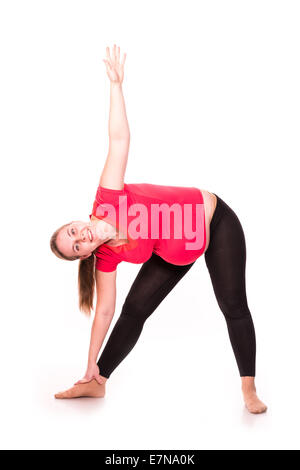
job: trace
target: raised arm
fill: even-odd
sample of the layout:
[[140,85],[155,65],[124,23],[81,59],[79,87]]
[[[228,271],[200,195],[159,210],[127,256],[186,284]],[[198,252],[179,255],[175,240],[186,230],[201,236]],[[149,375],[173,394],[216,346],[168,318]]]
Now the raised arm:
[[100,181],[100,185],[107,188],[119,190],[124,188],[124,178],[127,164],[130,141],[130,133],[127,119],[126,110],[122,87],[124,75],[124,65],[126,57],[126,53],[124,53],[122,62],[120,62],[120,47],[114,45],[111,57],[109,47],[106,48],[106,60],[104,59],[106,66],[107,74],[110,80],[110,102],[109,125],[109,150],[101,176]]

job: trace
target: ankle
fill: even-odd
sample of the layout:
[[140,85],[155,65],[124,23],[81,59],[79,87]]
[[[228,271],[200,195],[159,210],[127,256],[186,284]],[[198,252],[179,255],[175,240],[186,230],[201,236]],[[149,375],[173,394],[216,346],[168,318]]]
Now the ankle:
[[107,378],[100,375],[100,377],[102,380],[104,384],[105,384],[108,379]]
[[250,376],[246,376],[241,378],[242,380],[242,384],[241,386],[243,394],[256,393],[256,389],[254,379],[255,378]]

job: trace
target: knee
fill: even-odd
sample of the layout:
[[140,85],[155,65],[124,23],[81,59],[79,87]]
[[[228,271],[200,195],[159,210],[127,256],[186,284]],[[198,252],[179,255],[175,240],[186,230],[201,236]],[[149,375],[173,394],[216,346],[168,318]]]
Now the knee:
[[141,305],[141,303],[130,299],[126,299],[122,307],[121,315],[124,316],[128,316],[133,317],[137,319],[143,319],[145,315],[145,306]]
[[232,299],[219,299],[218,302],[220,308],[226,319],[242,319],[242,318],[250,316],[250,312],[246,300]]

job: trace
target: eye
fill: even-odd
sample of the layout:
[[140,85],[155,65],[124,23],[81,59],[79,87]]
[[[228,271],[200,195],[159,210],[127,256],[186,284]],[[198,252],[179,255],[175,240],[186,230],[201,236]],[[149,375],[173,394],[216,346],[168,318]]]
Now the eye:
[[71,234],[74,235],[75,233],[75,231],[73,227],[71,230]]
[[75,244],[75,251],[77,251],[78,253],[79,249],[79,245],[77,244]]

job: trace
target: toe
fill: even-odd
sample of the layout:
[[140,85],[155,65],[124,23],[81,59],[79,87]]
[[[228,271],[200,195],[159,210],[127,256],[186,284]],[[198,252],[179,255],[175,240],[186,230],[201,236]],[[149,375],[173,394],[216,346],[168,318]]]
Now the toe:
[[260,413],[263,413],[267,411],[267,406],[264,405],[264,407],[263,405],[260,411]]
[[65,390],[65,391],[57,393],[55,396],[55,398],[62,399],[70,398],[71,396],[70,390]]
[[264,413],[267,409],[268,408],[264,405],[253,404],[251,405],[246,405],[247,408],[250,413],[255,414],[259,414]]

